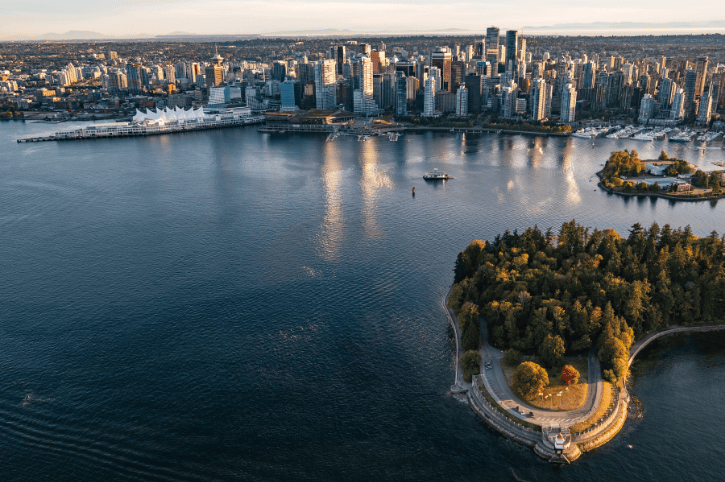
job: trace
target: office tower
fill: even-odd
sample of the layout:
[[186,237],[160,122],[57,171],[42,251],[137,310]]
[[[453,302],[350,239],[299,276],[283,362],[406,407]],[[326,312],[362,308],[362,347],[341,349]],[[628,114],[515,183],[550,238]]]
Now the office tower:
[[698,75],[695,70],[690,69],[686,72],[684,90],[685,95],[684,110],[685,111],[684,115],[688,117],[695,114],[696,106],[695,97],[696,99]]
[[337,92],[336,83],[336,61],[332,59],[327,59],[316,62],[315,66],[315,87],[316,109],[332,109],[336,108],[337,104],[336,96]]
[[663,56],[660,59],[660,65],[661,69],[664,69],[666,67],[667,57]]
[[431,54],[431,66],[439,69],[441,73],[441,79],[442,81],[439,90],[451,91],[451,70],[452,56],[449,48],[445,47],[437,47]]
[[569,83],[563,88],[561,99],[561,123],[570,123],[575,121],[575,112],[577,93],[573,85]]
[[396,76],[392,73],[386,73],[382,74],[378,74],[382,76],[381,100],[378,104],[378,106],[384,109],[394,109],[397,95],[396,86]]
[[422,61],[421,61],[416,64],[416,72],[415,76],[419,81],[419,86],[424,89],[425,80],[427,79],[429,67]]
[[480,40],[476,40],[474,44],[473,49],[472,57],[467,60],[471,61],[475,60],[480,61],[484,60],[486,56],[485,45],[485,38]]
[[433,79],[434,85],[436,92],[442,90],[441,86],[442,84],[441,72],[439,68],[435,67],[430,67],[428,70],[428,78]]
[[582,72],[582,89],[590,89],[594,87],[595,77],[595,68],[593,62],[589,61],[583,65]]
[[126,64],[126,74],[128,85],[128,90],[132,92],[139,92],[141,87],[141,65],[137,64]]
[[712,114],[712,104],[710,94],[711,93],[707,92],[702,95],[700,99],[699,109],[697,119],[698,123],[706,124],[710,122]]
[[368,116],[377,114],[377,105],[373,98],[374,91],[373,82],[373,72],[371,59],[367,56],[359,56],[354,64],[357,68],[353,71],[356,76],[355,86],[353,94],[354,106],[354,112]]
[[[496,64],[499,60],[498,56],[499,54],[499,30],[496,26],[487,28],[485,47],[486,45],[486,56],[488,61],[492,56],[496,56]],[[494,65],[492,61],[492,66]]]
[[373,73],[373,99],[381,108],[385,108],[383,101],[383,81],[382,74],[377,74]]
[[669,110],[671,106],[677,86],[677,85],[673,80],[668,78],[664,78],[660,85],[658,97],[659,108],[662,110]]
[[398,61],[395,65],[395,71],[398,72],[398,71],[403,72],[405,77],[416,77],[416,61]]
[[505,62],[507,71],[517,72],[517,67],[519,48],[519,35],[517,30],[510,30],[506,32],[506,41]]
[[526,40],[525,38],[519,38],[519,50],[517,54],[517,55],[519,62],[527,62]]
[[713,80],[710,84],[709,91],[711,99],[712,109],[714,111],[716,111],[720,102],[721,94],[722,90],[723,80],[720,76],[722,74],[717,74]]
[[518,91],[515,83],[512,82],[508,85],[504,86],[501,90],[501,95],[500,116],[504,118],[512,118],[516,116],[516,111]]
[[624,76],[623,72],[617,71],[607,75],[606,98],[606,103],[607,107],[618,108],[620,107],[620,100],[623,86]]
[[655,99],[649,94],[644,94],[640,102],[639,123],[645,123],[654,116],[655,104]]
[[530,92],[530,102],[529,102],[531,113],[531,119],[535,121],[541,121],[546,117],[545,113],[546,103],[546,96],[548,91],[546,81],[543,79],[539,78],[533,80]]
[[621,70],[624,76],[623,83],[622,85],[629,85],[633,82],[634,72],[634,65],[628,63],[623,65]]
[[213,86],[217,86],[223,83],[224,79],[224,71],[222,65],[223,59],[217,52],[215,56],[211,58],[211,64],[205,68],[206,82],[207,87]]
[[466,76],[465,81],[468,93],[468,112],[472,114],[479,114],[481,111],[483,87],[483,77],[476,74],[470,74]]
[[398,70],[400,71],[396,71],[396,115],[401,116],[407,115],[407,85],[406,76],[403,71]]
[[475,67],[475,74],[483,77],[492,75],[491,70],[492,68],[490,63],[486,61],[477,61]]
[[280,82],[284,81],[287,74],[287,66],[286,62],[278,61],[274,61],[273,65],[272,74],[272,79]]
[[166,65],[164,68],[165,74],[165,79],[168,84],[174,84],[176,81],[176,70],[174,66],[170,65]]
[[435,105],[436,83],[435,78],[431,77],[428,77],[425,82],[424,89],[424,105],[423,116],[435,116]]
[[371,49],[371,45],[369,44],[363,43],[358,45],[359,53],[367,56],[370,57],[372,51]]
[[461,84],[456,93],[456,116],[468,116],[468,91],[466,88],[465,84]]
[[703,94],[705,85],[706,85],[707,72],[709,61],[708,56],[705,56],[697,58],[695,71],[697,75],[696,80],[696,88],[695,95],[700,96]]
[[450,92],[457,92],[458,87],[465,82],[466,68],[465,62],[454,60],[451,63],[451,83]]
[[346,60],[346,48],[343,44],[337,47],[336,53],[337,75],[343,75],[343,66]]
[[674,95],[673,100],[671,107],[670,114],[670,119],[676,120],[683,119],[685,114],[686,95],[683,89],[677,89]]
[[385,58],[385,52],[373,51],[370,56],[371,58],[373,73],[378,73],[382,72],[381,68],[384,68]]
[[290,80],[285,80],[280,87],[280,93],[281,105],[280,110],[285,111],[298,110],[298,104],[300,95],[299,82]]

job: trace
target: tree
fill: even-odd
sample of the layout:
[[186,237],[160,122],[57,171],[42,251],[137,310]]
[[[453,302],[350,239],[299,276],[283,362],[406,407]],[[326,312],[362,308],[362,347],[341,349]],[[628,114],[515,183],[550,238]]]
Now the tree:
[[665,151],[663,150],[662,149],[661,153],[658,158],[660,160],[668,160],[669,158],[669,157]]
[[477,306],[469,302],[462,307],[459,316],[459,322],[462,332],[461,339],[461,343],[464,350],[478,350],[480,343],[480,318]]
[[562,380],[568,385],[573,384],[577,384],[580,374],[572,365],[565,365],[562,370],[561,375]]
[[509,366],[514,366],[518,364],[520,360],[520,354],[516,349],[511,348],[504,352],[503,363]]
[[525,362],[520,364],[512,378],[512,387],[516,390],[526,399],[532,399],[538,395],[549,383],[548,375],[545,369],[533,362]]
[[473,375],[480,373],[480,369],[481,357],[479,352],[475,350],[466,351],[461,359],[461,363],[464,369],[464,380],[470,383]]
[[550,333],[545,339],[539,350],[539,356],[543,365],[552,368],[561,364],[565,351],[565,347],[563,339],[559,335],[553,336]]

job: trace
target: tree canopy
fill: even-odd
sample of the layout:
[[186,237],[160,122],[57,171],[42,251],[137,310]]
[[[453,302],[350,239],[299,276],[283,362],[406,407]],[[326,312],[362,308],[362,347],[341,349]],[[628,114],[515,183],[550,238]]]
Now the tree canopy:
[[548,375],[545,369],[533,362],[528,361],[520,364],[512,378],[512,387],[519,392],[526,399],[531,399],[537,396],[549,383]]
[[565,365],[562,369],[561,377],[564,382],[568,385],[573,384],[577,384],[580,374],[572,365]]
[[[477,241],[460,253],[456,262],[454,285],[449,303],[452,308],[471,317],[474,307],[486,320],[490,344],[502,349],[513,348],[524,354],[539,355],[545,365],[555,365],[563,354],[585,353],[594,348],[600,359],[604,375],[613,381],[626,375],[628,351],[633,341],[651,331],[673,324],[689,325],[722,322],[725,315],[725,243],[716,232],[699,240],[688,228],[659,227],[655,222],[647,229],[635,223],[624,238],[613,230],[591,230],[571,221],[563,224],[557,236],[551,229],[544,233],[534,226],[521,233],[507,231],[490,242]],[[469,323],[469,347],[478,348],[478,323]],[[464,337],[467,330],[461,321]]]

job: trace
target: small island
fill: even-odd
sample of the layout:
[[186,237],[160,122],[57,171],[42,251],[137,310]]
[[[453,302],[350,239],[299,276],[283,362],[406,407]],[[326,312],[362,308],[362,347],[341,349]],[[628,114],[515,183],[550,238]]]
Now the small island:
[[454,391],[467,394],[470,407],[500,434],[534,449],[537,454],[555,463],[566,463],[614,438],[626,421],[630,398],[627,391],[628,370],[637,353],[650,341],[672,332],[725,330],[725,239],[714,231],[704,239],[694,236],[689,228],[632,225],[626,238],[611,229],[591,230],[573,221],[562,224],[558,234],[533,227],[521,233],[507,231],[490,242],[475,240],[456,257],[454,282],[447,299],[447,311],[456,335],[459,360]]
[[656,160],[641,160],[636,150],[629,151],[625,150],[612,152],[603,169],[596,174],[600,180],[599,185],[608,192],[628,196],[650,196],[689,201],[710,200],[725,197],[724,187],[723,170],[714,170],[706,173],[684,160],[669,157],[664,150]]

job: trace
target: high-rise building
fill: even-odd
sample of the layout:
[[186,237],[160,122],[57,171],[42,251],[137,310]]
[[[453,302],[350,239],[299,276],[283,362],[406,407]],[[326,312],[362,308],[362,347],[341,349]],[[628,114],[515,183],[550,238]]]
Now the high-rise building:
[[575,112],[577,93],[573,85],[569,83],[564,88],[562,91],[561,100],[561,123],[570,123],[575,121]]
[[[485,47],[486,45],[486,56],[489,61],[492,56],[496,56],[496,65],[499,60],[499,30],[496,26],[487,28]],[[494,69],[497,70],[497,67]],[[494,65],[492,62],[492,66]]]
[[446,47],[437,47],[431,54],[431,66],[439,69],[441,73],[441,83],[439,90],[451,91],[451,75],[452,55],[450,49]]
[[132,92],[139,92],[141,88],[141,72],[142,66],[139,64],[126,64],[126,76],[128,84],[128,90]]
[[465,82],[468,93],[468,112],[472,114],[479,114],[481,111],[483,87],[483,77],[476,74],[470,74],[466,76]]
[[334,109],[337,105],[336,95],[337,91],[336,84],[336,61],[332,59],[319,60],[315,65],[315,87],[316,109]]
[[466,88],[465,84],[461,84],[456,93],[456,116],[468,116],[468,91]]
[[403,71],[399,70],[396,73],[396,115],[403,116],[407,115],[407,85],[406,76]]
[[299,104],[301,101],[301,90],[299,81],[285,80],[280,87],[281,111],[293,111],[299,109]]
[[358,44],[359,53],[367,56],[370,57],[372,51],[371,49],[371,45],[366,43],[360,43],[362,44]]
[[273,66],[272,79],[280,82],[284,81],[287,74],[287,66],[286,62],[280,61],[274,61]]
[[358,56],[355,64],[357,68],[354,71],[356,75],[356,80],[353,94],[354,104],[354,112],[368,116],[377,114],[378,107],[374,100],[373,71],[371,59],[367,56]]
[[698,75],[695,70],[691,69],[687,71],[685,78],[684,91],[685,96],[684,109],[684,115],[688,117],[696,114],[696,105],[697,85]]
[[465,62],[454,60],[451,63],[451,85],[450,90],[453,92],[457,92],[458,87],[465,82],[466,70],[466,66]]
[[343,66],[346,61],[346,47],[343,45],[339,45],[336,52],[337,75],[343,75]]
[[519,41],[519,35],[517,30],[510,30],[506,32],[506,54],[505,58],[506,70],[516,73],[518,69],[517,66],[519,50],[520,46]]
[[677,89],[677,84],[673,80],[668,78],[664,78],[661,82],[659,90],[658,98],[659,108],[662,110],[669,110],[671,106],[674,96],[675,92]]
[[428,77],[425,82],[424,91],[424,103],[423,116],[435,116],[435,104],[436,86],[436,82],[434,77]]
[[223,83],[224,79],[224,71],[222,66],[223,58],[217,53],[211,60],[212,63],[205,68],[206,83],[207,87],[213,86],[217,86]]
[[700,101],[697,119],[697,122],[704,124],[706,124],[710,122],[712,115],[712,106],[711,97],[708,91],[701,96]]
[[373,73],[379,73],[383,71],[385,67],[386,61],[385,52],[376,50],[371,53],[371,58],[373,70]]
[[476,40],[473,47],[473,52],[471,58],[467,59],[470,61],[481,61],[485,60],[486,56],[485,45],[485,38],[480,40]]
[[670,115],[670,119],[676,120],[683,119],[685,114],[686,95],[683,89],[676,89],[671,106]]
[[648,120],[654,117],[655,103],[655,99],[649,94],[644,94],[640,102],[639,123],[647,123]]
[[703,56],[697,58],[695,70],[697,75],[696,82],[696,90],[695,92],[696,96],[700,96],[703,94],[706,83],[709,60],[707,56]]
[[582,89],[592,89],[594,85],[595,79],[595,72],[596,70],[593,62],[589,61],[583,65],[582,72]]
[[176,81],[176,70],[174,66],[172,65],[166,65],[164,68],[165,75],[165,79],[168,84],[174,84]]

